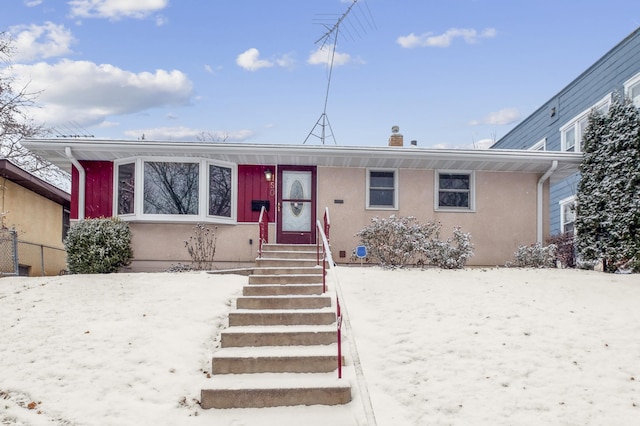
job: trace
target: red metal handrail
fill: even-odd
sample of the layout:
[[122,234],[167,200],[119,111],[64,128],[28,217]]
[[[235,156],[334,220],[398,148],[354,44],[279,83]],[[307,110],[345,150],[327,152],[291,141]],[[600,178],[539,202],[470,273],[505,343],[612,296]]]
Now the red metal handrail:
[[[319,248],[320,246],[320,241],[322,241],[323,251],[322,259],[323,281],[323,293],[326,292],[326,279],[327,273],[326,268],[329,262],[332,269],[334,265],[329,245],[329,241],[325,229],[328,233],[329,227],[329,220],[328,207],[325,211],[324,220],[324,227],[318,219],[316,224],[317,234],[317,256],[320,260]],[[336,291],[336,314],[337,324],[338,368],[338,378],[342,378],[342,340],[341,333],[342,319],[342,314],[340,306],[340,302],[338,296],[338,291]]]
[[258,222],[259,226],[259,239],[258,258],[261,258],[263,245],[264,244],[268,243],[268,229],[269,217],[268,212],[264,206],[262,206],[261,209]]

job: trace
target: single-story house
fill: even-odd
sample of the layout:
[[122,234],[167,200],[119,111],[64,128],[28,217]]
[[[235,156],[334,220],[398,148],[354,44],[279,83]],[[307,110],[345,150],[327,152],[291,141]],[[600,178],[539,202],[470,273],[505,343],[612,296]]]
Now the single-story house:
[[72,173],[71,220],[114,215],[130,223],[134,257],[132,271],[158,271],[176,263],[190,262],[184,242],[192,235],[194,226],[199,223],[215,226],[217,234],[216,267],[221,268],[248,266],[254,263],[258,247],[260,206],[268,206],[270,242],[297,243],[316,243],[315,223],[328,208],[331,227],[330,242],[336,263],[348,263],[359,241],[354,235],[375,217],[413,216],[422,222],[437,221],[442,223],[442,237],[448,237],[456,225],[471,234],[476,253],[468,265],[501,265],[510,260],[519,245],[541,241],[549,232],[549,185],[577,172],[581,156],[577,153],[510,150],[438,150],[404,145],[400,134],[394,133],[389,139],[389,146],[352,146],[210,143],[81,139],[31,139],[23,142],[27,148]]
[[[640,28],[638,28],[614,47],[560,91],[496,142],[491,148],[496,149],[518,149],[580,153],[582,149],[582,135],[587,126],[589,113],[594,109],[606,114],[615,93],[631,98],[636,106],[640,107]],[[580,176],[577,172],[565,179],[555,182],[550,191],[550,231],[552,235],[564,233],[572,234],[575,220],[574,208]]]
[[15,259],[17,253],[19,275],[39,276],[44,275],[57,275],[66,268],[66,254],[63,241],[70,224],[70,194],[50,184],[15,165],[6,159],[0,159],[0,189],[2,193],[0,209],[2,216],[0,262],[0,274],[16,274]]

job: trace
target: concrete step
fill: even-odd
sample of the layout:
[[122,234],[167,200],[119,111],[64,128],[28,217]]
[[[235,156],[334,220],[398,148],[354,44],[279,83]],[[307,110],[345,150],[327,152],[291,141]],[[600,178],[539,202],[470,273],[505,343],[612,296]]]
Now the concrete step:
[[248,284],[299,284],[322,283],[322,272],[319,274],[283,274],[261,275],[250,275],[248,278]]
[[257,258],[256,261],[257,268],[270,267],[313,267],[317,266],[317,260],[315,256],[311,259],[294,259],[267,257],[266,258],[264,253],[262,258]]
[[260,311],[250,310],[238,310],[230,312],[228,319],[230,327],[235,326],[266,325],[327,325],[336,322],[336,314],[333,310],[327,309],[318,309],[316,310],[303,310],[299,311],[285,310],[264,310]]
[[322,284],[268,284],[264,285],[258,284],[254,284],[243,287],[243,296],[266,296],[289,295],[318,295],[322,294],[323,290]]
[[299,326],[287,325],[289,326],[238,326],[230,327],[221,332],[221,348],[234,347],[251,347],[274,346],[302,346],[329,345],[337,342],[337,334],[335,325],[327,325],[317,326],[313,325]]
[[[248,348],[240,347],[224,348],[215,353],[212,359],[212,374],[240,374],[263,373],[325,373],[334,371],[338,368],[337,361],[337,344],[326,346],[300,346]],[[344,365],[344,356],[342,361]]]
[[297,250],[280,250],[278,251],[275,250],[271,251],[262,253],[262,258],[279,259],[287,259],[291,260],[293,259],[302,260],[317,261],[317,253],[315,250],[311,251]]
[[[316,244],[287,244],[271,243],[267,243],[262,246],[263,252],[292,251],[301,251],[312,252],[316,253],[318,248]],[[322,251],[322,248],[319,249]]]
[[321,266],[315,266],[315,264],[309,267],[295,266],[294,267],[280,266],[262,267],[254,268],[251,275],[306,275],[310,274],[313,275],[322,274],[323,271]]
[[331,297],[327,296],[318,296],[296,295],[292,296],[288,295],[282,296],[261,296],[237,297],[236,304],[237,309],[252,309],[256,310],[269,309],[316,309],[330,307],[332,303]]
[[351,388],[349,382],[343,379],[337,379],[335,373],[293,374],[262,373],[260,374],[232,375],[224,375],[214,376],[209,386],[201,391],[201,406],[206,409],[213,408],[258,408],[282,406],[307,405],[336,405],[345,404],[351,401]]

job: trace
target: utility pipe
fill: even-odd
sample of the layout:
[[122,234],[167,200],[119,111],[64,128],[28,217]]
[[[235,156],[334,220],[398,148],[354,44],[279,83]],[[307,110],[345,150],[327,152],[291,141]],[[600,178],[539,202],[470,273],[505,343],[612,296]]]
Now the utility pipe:
[[551,166],[543,176],[538,180],[537,187],[537,241],[539,244],[543,244],[543,186],[546,180],[554,173],[558,166],[558,161],[554,160]]
[[85,170],[79,162],[73,155],[70,147],[65,147],[65,153],[68,158],[78,171],[79,175],[78,202],[78,216],[77,220],[81,221],[85,219],[85,203],[86,179],[86,175]]

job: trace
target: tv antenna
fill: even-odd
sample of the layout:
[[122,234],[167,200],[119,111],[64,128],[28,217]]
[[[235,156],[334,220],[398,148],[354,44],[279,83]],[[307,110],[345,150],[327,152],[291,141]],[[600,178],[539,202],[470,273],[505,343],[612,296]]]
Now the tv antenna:
[[[327,31],[314,43],[320,46],[318,50],[323,50],[328,44],[330,47],[328,65],[328,72],[323,111],[315,124],[305,139],[303,145],[307,142],[311,136],[319,138],[324,146],[327,137],[333,138],[334,144],[337,144],[329,120],[327,113],[327,109],[329,93],[338,39],[340,33],[341,25],[346,23],[346,34],[353,38],[353,34],[359,35],[365,28],[363,21],[375,28],[371,14],[367,6],[367,14],[358,16],[355,11],[353,15],[359,26],[357,26],[345,19],[354,9],[359,0],[353,0],[344,13],[338,17],[332,25],[325,23],[321,23]],[[319,129],[319,134],[315,133]]]

